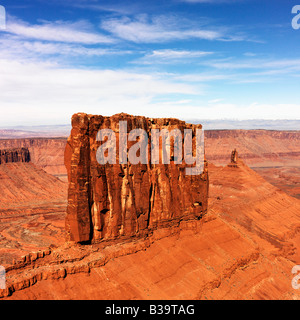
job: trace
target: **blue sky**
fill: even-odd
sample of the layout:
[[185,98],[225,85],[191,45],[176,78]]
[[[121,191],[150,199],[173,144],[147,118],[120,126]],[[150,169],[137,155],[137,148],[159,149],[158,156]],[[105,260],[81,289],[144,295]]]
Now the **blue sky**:
[[299,1],[279,0],[179,0],[141,1],[64,0],[8,1],[0,0],[0,4],[6,8],[6,30],[0,30],[0,104],[1,112],[0,127],[26,125],[61,124],[69,123],[73,113],[77,112],[110,115],[121,112],[152,117],[173,117],[185,119],[300,119],[300,30],[293,29],[291,23],[294,16],[292,9]]

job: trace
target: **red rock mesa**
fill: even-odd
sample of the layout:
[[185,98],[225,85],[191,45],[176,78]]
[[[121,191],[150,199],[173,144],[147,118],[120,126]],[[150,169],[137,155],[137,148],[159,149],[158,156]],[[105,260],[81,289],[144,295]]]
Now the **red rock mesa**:
[[29,162],[30,160],[30,154],[28,149],[26,148],[13,148],[15,149],[10,149],[0,150],[0,164],[6,163],[19,162]]
[[[207,211],[208,193],[208,175],[206,161],[204,165],[204,170],[202,174],[189,176],[185,174],[186,163],[174,164],[174,147],[170,153],[170,164],[152,164],[150,150],[147,164],[138,163],[134,165],[130,163],[122,164],[108,164],[100,165],[97,161],[96,154],[101,142],[95,140],[100,129],[112,129],[116,134],[116,143],[120,145],[119,121],[126,121],[128,133],[134,129],[143,129],[151,137],[151,129],[178,129],[183,133],[185,129],[191,129],[193,133],[193,143],[195,143],[195,130],[203,127],[199,125],[192,125],[176,119],[152,119],[124,114],[119,114],[109,117],[79,113],[72,116],[72,129],[65,151],[65,163],[68,173],[69,186],[68,193],[68,204],[66,222],[67,240],[78,242],[90,241],[95,242],[135,236],[146,236],[152,230],[162,227],[167,227],[179,224],[181,220],[199,219]],[[129,150],[137,141],[128,141],[128,145],[125,151],[127,155]]]
[[286,131],[264,130],[205,130],[205,151],[207,160],[217,165],[227,165],[232,148],[237,148],[239,155],[248,166],[253,167],[282,167],[292,166],[296,167],[299,165],[300,153],[300,131]]
[[30,156],[30,161],[35,165],[41,168],[45,171],[53,175],[60,177],[66,175],[66,171],[64,163],[64,152],[67,138],[24,138],[22,139],[0,139],[0,150],[7,149],[18,149],[25,148],[29,150]]

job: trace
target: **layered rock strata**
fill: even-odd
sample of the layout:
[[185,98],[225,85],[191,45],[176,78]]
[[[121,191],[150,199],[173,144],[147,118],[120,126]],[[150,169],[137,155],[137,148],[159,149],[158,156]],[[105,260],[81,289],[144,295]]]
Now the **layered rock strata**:
[[28,148],[14,148],[12,149],[4,149],[0,150],[0,164],[6,163],[21,162],[30,162],[30,154]]
[[281,166],[285,167],[290,166],[299,167],[300,147],[300,131],[286,131],[264,130],[205,130],[205,137],[206,157],[208,161],[217,165],[227,165],[230,159],[228,156],[232,150],[233,145],[239,152],[239,155],[248,166],[253,167],[277,167]]
[[0,150],[5,149],[18,149],[25,148],[29,150],[30,156],[30,161],[34,164],[38,166],[48,173],[52,174],[57,176],[66,175],[66,169],[64,163],[64,152],[67,140],[67,138],[25,138],[21,139],[0,139]]
[[[196,129],[201,129],[202,125],[192,125],[176,119],[152,119],[124,114],[120,114],[109,117],[79,113],[72,116],[72,130],[68,140],[65,152],[65,164],[67,169],[69,184],[66,222],[67,240],[78,242],[97,242],[136,236],[146,236],[154,229],[176,225],[182,220],[198,219],[207,212],[208,190],[208,174],[206,161],[204,161],[204,169],[201,174],[193,175],[186,175],[185,169],[191,165],[187,165],[184,160],[179,165],[174,159],[174,140],[171,144],[169,164],[153,164],[153,155],[148,147],[147,163],[140,163],[134,164],[121,162],[120,155],[128,154],[137,141],[128,141],[124,150],[116,152],[116,164],[100,164],[97,160],[97,151],[102,143],[97,138],[98,130],[109,129],[115,133],[117,147],[121,146],[120,139],[124,138],[120,133],[119,121],[126,122],[128,133],[135,129],[141,129],[147,133],[150,146],[152,129],[167,130],[179,129],[183,136],[185,129],[191,129],[194,147],[196,142]],[[161,143],[159,149],[160,155],[162,152]],[[181,147],[185,147],[185,139]]]

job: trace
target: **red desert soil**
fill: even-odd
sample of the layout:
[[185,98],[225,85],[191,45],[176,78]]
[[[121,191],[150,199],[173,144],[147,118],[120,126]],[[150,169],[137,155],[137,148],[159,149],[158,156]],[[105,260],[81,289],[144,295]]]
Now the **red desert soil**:
[[300,166],[298,167],[289,167],[267,168],[254,168],[254,170],[270,183],[286,192],[288,194],[299,199],[300,199]]
[[211,162],[217,165],[226,165],[230,160],[230,153],[232,149],[236,148],[244,162],[263,177],[270,183],[281,189],[290,195],[295,197],[300,198],[300,131],[249,130],[207,130],[205,133],[205,146],[207,159]]
[[211,162],[217,165],[226,165],[231,152],[235,147],[238,151],[240,156],[249,167],[265,167],[292,166],[299,167],[300,151],[300,131],[283,131],[261,130],[209,130],[205,132],[205,146],[207,159]]
[[19,163],[8,163],[0,165],[0,244],[0,265],[4,265],[12,263],[13,259],[17,259],[27,253],[40,249],[44,249],[48,247],[52,244],[58,245],[64,243],[64,228],[65,210],[67,202],[67,184],[37,167],[32,163]]
[[[2,292],[3,299],[300,299],[300,294],[290,286],[292,278],[291,270],[293,266],[300,263],[300,200],[289,196],[267,182],[240,161],[238,167],[219,167],[209,164],[210,182],[210,191],[209,208],[207,215],[199,221],[183,222],[179,227],[157,230],[148,239],[138,239],[124,243],[104,243],[96,245],[73,245],[69,243],[37,252],[26,256],[7,268],[7,290]],[[48,228],[44,226],[37,239],[41,241]]]

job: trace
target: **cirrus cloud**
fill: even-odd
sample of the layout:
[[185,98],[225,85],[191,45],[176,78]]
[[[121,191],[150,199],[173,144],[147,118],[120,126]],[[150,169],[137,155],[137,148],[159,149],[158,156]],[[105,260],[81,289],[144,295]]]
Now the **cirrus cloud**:
[[203,51],[182,50],[166,49],[162,49],[160,50],[154,50],[150,53],[148,53],[144,56],[141,58],[134,61],[134,63],[143,64],[151,64],[155,63],[157,64],[161,63],[166,64],[171,64],[180,61],[184,63],[188,63],[190,60],[204,57],[213,54],[213,52]]
[[195,38],[207,40],[214,40],[221,39],[224,35],[221,30],[204,28],[200,29],[192,26],[183,28],[178,26],[180,25],[176,17],[166,16],[157,16],[150,18],[146,15],[140,15],[134,19],[131,19],[127,17],[107,19],[101,23],[101,28],[122,39],[138,43],[152,43],[167,42],[173,40],[185,40]]
[[105,44],[114,42],[114,39],[108,36],[99,33],[93,30],[92,26],[88,22],[83,20],[74,22],[60,21],[51,21],[53,22],[45,21],[40,24],[30,24],[21,20],[13,18],[10,18],[7,24],[6,32],[13,35],[23,38],[30,39],[35,39],[47,41],[52,41],[70,43],[77,43],[93,45],[94,44]]

